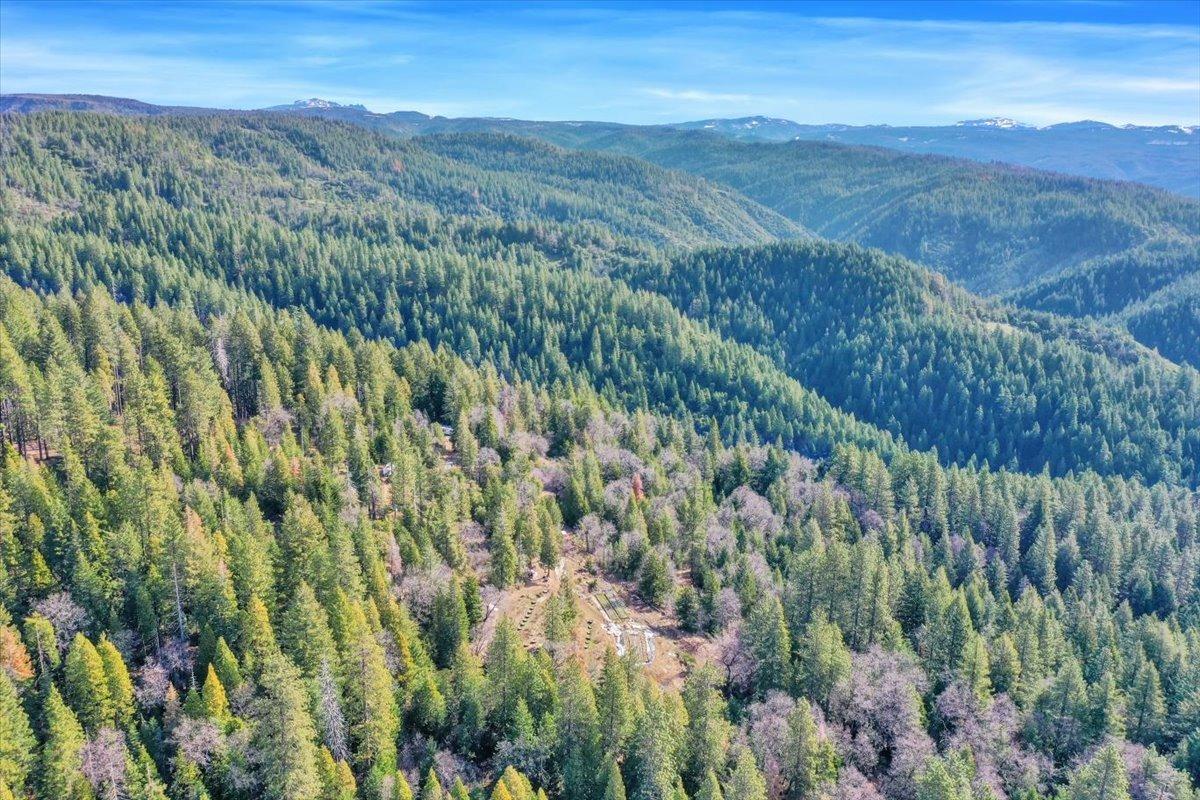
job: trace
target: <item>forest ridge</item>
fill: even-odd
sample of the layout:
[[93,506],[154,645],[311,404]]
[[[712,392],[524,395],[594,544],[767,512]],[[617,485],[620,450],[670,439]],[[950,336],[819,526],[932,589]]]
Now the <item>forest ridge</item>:
[[23,109],[0,117],[0,449],[0,799],[564,800],[1194,800],[1200,766],[1200,354],[1196,351],[1198,202],[1145,187],[836,144],[745,142],[699,130],[448,119],[442,129],[394,129],[312,113]]

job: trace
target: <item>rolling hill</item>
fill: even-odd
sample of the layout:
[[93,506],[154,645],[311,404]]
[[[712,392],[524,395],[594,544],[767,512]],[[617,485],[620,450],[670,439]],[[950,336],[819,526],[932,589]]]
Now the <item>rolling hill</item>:
[[[709,244],[743,235],[748,206],[708,184],[610,155],[579,154],[511,137],[478,134],[399,140],[335,122],[278,115],[144,118],[51,114],[12,117],[6,200],[14,222],[5,245],[7,272],[21,283],[51,291],[102,284],[122,297],[176,301],[223,286],[244,290],[279,308],[304,308],[320,323],[394,341],[446,343],[473,361],[492,361],[503,374],[546,382],[586,379],[616,404],[717,417],[727,434],[777,438],[818,456],[847,441],[891,452],[897,438],[923,449],[936,446],[947,463],[979,459],[1054,474],[1085,470],[1193,483],[1197,476],[1197,374],[1157,358],[1103,329],[1011,315],[943,285],[912,265],[849,246],[723,250],[678,261],[656,244]],[[633,186],[629,201],[594,208],[602,192],[619,199]],[[726,315],[718,287],[737,288]],[[653,277],[657,268],[675,276],[695,273],[672,284]],[[729,324],[741,314],[757,321],[743,328]]]
[[1138,182],[1192,197],[1200,197],[1200,130],[1195,127],[1116,125],[1092,121],[1071,122],[1039,127],[1024,125],[1010,119],[965,120],[954,125],[924,126],[802,124],[783,119],[756,116],[732,119],[712,119],[674,124],[679,129],[709,131],[738,140],[774,142],[808,140],[881,147],[907,152],[949,156],[985,162],[1000,162],[1092,178]]

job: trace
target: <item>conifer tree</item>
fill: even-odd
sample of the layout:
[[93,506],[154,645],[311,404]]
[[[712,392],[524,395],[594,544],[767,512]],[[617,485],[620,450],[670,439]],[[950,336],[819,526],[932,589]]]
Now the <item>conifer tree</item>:
[[1099,750],[1093,758],[1074,773],[1066,790],[1066,796],[1073,800],[1130,800],[1128,772],[1119,753],[1114,745],[1110,744]]
[[435,771],[431,767],[427,772],[421,788],[420,796],[420,800],[444,800],[445,797],[443,789]]
[[214,667],[210,663],[201,691],[201,696],[203,704],[204,716],[220,723],[226,722],[229,718],[230,710],[227,695]]
[[752,752],[747,748],[741,748],[736,758],[732,773],[729,778],[724,789],[725,800],[767,800],[767,789]]
[[697,800],[724,800],[724,795],[720,783],[714,770],[709,768],[702,783],[695,796]]
[[819,618],[809,625],[806,635],[801,639],[797,675],[800,689],[807,696],[823,704],[835,686],[850,674],[850,654],[843,642],[840,630],[836,624]]
[[1150,744],[1156,741],[1162,726],[1165,712],[1165,704],[1158,671],[1150,660],[1143,658],[1133,678],[1133,682],[1128,694],[1128,733],[1132,740]]
[[788,686],[791,674],[791,639],[779,600],[774,595],[766,595],[756,604],[745,623],[745,634],[748,647],[755,666],[755,688],[761,696],[773,689],[781,689]]
[[39,764],[40,788],[42,797],[66,800],[89,800],[93,797],[91,788],[82,772],[82,750],[86,741],[83,728],[73,711],[66,705],[56,687],[52,686],[45,698],[43,706],[43,721],[44,735]]
[[601,749],[611,757],[615,757],[623,748],[632,732],[633,720],[628,675],[615,649],[610,645],[606,647],[597,682],[596,701]]
[[401,771],[396,773],[394,782],[393,795],[389,800],[414,800],[414,796],[410,785],[405,774]]
[[262,692],[252,707],[254,726],[251,742],[263,790],[263,796],[272,800],[310,800],[321,792],[315,728],[308,710],[309,703],[299,671],[281,654],[275,653],[268,656],[261,666],[260,681]]
[[712,667],[706,665],[693,670],[684,682],[683,701],[688,713],[688,726],[684,748],[684,760],[681,772],[686,786],[697,792],[708,771],[725,762],[729,739],[729,726],[726,720],[725,704],[717,689],[717,674]]
[[0,669],[0,785],[4,785],[16,796],[23,796],[29,775],[34,763],[36,741],[16,687],[5,670]]
[[815,796],[819,789],[836,778],[837,768],[836,754],[832,745],[819,731],[811,705],[805,699],[799,699],[788,716],[786,743],[781,771],[785,782],[785,797],[791,800],[800,800]]
[[102,636],[96,647],[102,661],[110,699],[114,712],[114,720],[118,726],[125,726],[132,722],[135,710],[134,686],[123,657],[111,640],[106,636]]
[[114,719],[114,708],[104,662],[96,648],[82,633],[76,635],[67,654],[64,671],[66,698],[86,730],[93,733]]
[[604,791],[603,800],[626,800],[626,792],[623,778],[619,767],[615,761],[610,759],[605,769]]
[[301,580],[296,587],[291,601],[281,617],[278,634],[280,646],[308,678],[316,675],[321,663],[334,658],[335,646],[326,611],[317,599],[315,592],[309,584]]

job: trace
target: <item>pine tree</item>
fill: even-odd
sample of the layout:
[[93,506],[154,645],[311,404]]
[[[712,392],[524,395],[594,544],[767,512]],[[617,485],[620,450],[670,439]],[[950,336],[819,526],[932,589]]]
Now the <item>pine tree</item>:
[[801,638],[797,675],[801,691],[809,697],[823,704],[836,685],[850,675],[850,654],[843,642],[841,632],[836,624],[819,618],[809,625],[807,635]]
[[725,786],[724,793],[726,800],[767,800],[767,792],[765,783],[759,770],[752,752],[747,748],[742,748],[738,754],[732,773]]
[[223,687],[228,691],[236,690],[242,683],[241,671],[236,658],[223,637],[218,639],[214,656],[212,661],[212,665]]
[[781,768],[786,787],[785,796],[791,800],[801,800],[815,796],[818,789],[837,778],[836,754],[832,745],[819,731],[811,706],[805,699],[799,699],[787,718],[787,736]]
[[135,700],[133,683],[122,655],[108,637],[103,635],[96,647],[102,661],[110,698],[114,711],[114,719],[118,726],[125,726],[132,722],[135,711]]
[[1159,674],[1153,663],[1147,659],[1142,659],[1134,676],[1132,685],[1129,692],[1128,733],[1132,740],[1148,744],[1154,743],[1158,738],[1165,715],[1165,705]]
[[605,651],[597,684],[596,699],[598,722],[602,751],[614,758],[623,748],[632,732],[633,720],[628,677],[625,668],[613,647],[609,644]]
[[745,624],[745,637],[755,668],[755,687],[761,697],[773,689],[782,689],[788,686],[790,679],[791,639],[779,600],[773,595],[767,595],[756,604]]
[[256,675],[264,664],[275,657],[279,651],[275,634],[266,607],[258,597],[252,597],[243,615],[241,629],[241,636],[243,652],[243,663],[249,675]]
[[445,800],[444,792],[440,782],[434,770],[431,767],[427,772],[421,788],[420,796],[420,800]]
[[693,670],[686,679],[683,690],[683,701],[688,713],[688,725],[684,750],[684,763],[681,772],[686,785],[694,791],[698,790],[706,774],[712,767],[725,763],[730,734],[725,705],[717,689],[717,674],[711,666],[702,666]]
[[27,780],[34,762],[36,741],[16,687],[5,670],[0,669],[0,784],[9,788],[15,796],[24,796]]
[[64,677],[65,677],[66,698],[86,730],[93,733],[114,719],[114,708],[103,660],[94,645],[82,634],[76,634],[66,657]]
[[474,470],[479,451],[479,444],[470,427],[468,413],[464,410],[459,416],[454,429],[454,444],[459,464],[469,471]]
[[555,719],[559,741],[558,761],[564,782],[564,797],[582,800],[595,796],[599,788],[595,785],[602,768],[597,708],[592,688],[582,664],[572,659],[561,667],[558,684],[558,707]]
[[721,788],[720,783],[714,770],[710,769],[706,772],[705,777],[701,785],[696,794],[696,800],[724,800],[724,795]]
[[985,702],[991,697],[990,663],[989,656],[983,637],[972,633],[962,655],[958,671],[962,679],[971,689],[977,698]]
[[309,702],[299,671],[281,654],[272,654],[261,664],[261,693],[252,706],[252,716],[255,723],[251,742],[262,786],[263,796],[272,800],[310,800],[320,794],[320,780],[317,764],[316,730],[308,711]]
[[629,754],[634,800],[658,800],[672,795],[679,779],[676,759],[679,745],[665,698],[655,691],[647,700],[645,712],[638,721],[631,743]]
[[308,583],[301,581],[296,587],[291,601],[281,617],[279,628],[279,643],[284,652],[288,654],[306,677],[314,677],[323,661],[333,659],[335,650],[334,641],[329,624],[328,615]]
[[493,531],[491,539],[491,582],[498,588],[502,589],[507,588],[516,582],[518,569],[517,554],[511,535],[505,526],[499,530]]
[[464,641],[451,668],[450,685],[447,693],[448,713],[452,728],[452,736],[461,752],[473,754],[479,746],[486,728],[487,682],[480,662]]
[[469,638],[470,624],[457,577],[452,578],[447,585],[440,588],[435,595],[433,604],[430,637],[435,662],[441,667],[449,667],[461,644],[467,642]]
[[321,789],[319,800],[354,800],[357,788],[354,777],[345,761],[335,761],[331,753],[325,748],[320,748],[318,755],[318,772],[320,777]]
[[917,800],[973,800],[972,784],[975,774],[974,765],[968,753],[952,753],[944,757],[938,756],[932,757],[917,778]]
[[1033,720],[1032,739],[1059,758],[1064,759],[1073,755],[1082,747],[1087,713],[1087,695],[1078,664],[1073,658],[1067,660],[1036,702]]
[[205,717],[221,723],[227,721],[230,713],[227,695],[214,667],[210,663],[201,691],[201,695]]
[[492,705],[491,723],[498,739],[508,738],[513,728],[518,704],[521,699],[521,674],[523,670],[523,659],[517,634],[511,622],[505,617],[500,620],[485,659],[485,669],[488,680]]
[[43,724],[44,734],[39,767],[41,797],[65,800],[89,800],[92,796],[91,788],[81,770],[82,760],[82,749],[85,743],[84,730],[75,714],[64,702],[56,687],[51,686],[45,698],[43,709]]
[[396,769],[396,743],[401,724],[393,679],[387,665],[385,652],[372,630],[361,603],[346,601],[343,595],[338,604],[343,611],[341,624],[335,621],[334,628],[339,631],[339,638],[343,639],[339,673],[352,746],[357,766],[365,769],[373,767],[389,773]]
[[610,759],[605,770],[604,792],[603,800],[626,800],[626,792],[623,778],[620,770],[617,764],[614,760]]
[[1054,590],[1056,582],[1056,562],[1057,548],[1052,520],[1046,519],[1035,530],[1033,541],[1025,555],[1023,563],[1024,572],[1032,584],[1045,594]]
[[1085,765],[1075,772],[1070,781],[1065,793],[1070,800],[1130,800],[1129,777],[1124,763],[1115,745],[1109,744],[1104,747]]
[[407,778],[403,772],[396,772],[395,777],[392,797],[387,800],[414,800],[414,796],[410,785]]

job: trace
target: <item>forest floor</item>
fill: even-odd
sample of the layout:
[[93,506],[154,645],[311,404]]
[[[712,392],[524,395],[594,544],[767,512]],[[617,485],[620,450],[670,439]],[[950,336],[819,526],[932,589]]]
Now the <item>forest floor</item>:
[[[715,655],[714,642],[706,636],[686,633],[679,628],[673,614],[646,604],[628,585],[607,579],[591,568],[586,553],[581,552],[570,532],[564,532],[564,554],[556,569],[532,569],[525,581],[500,595],[481,624],[477,640],[479,652],[485,652],[500,619],[506,616],[515,624],[524,644],[531,649],[546,644],[555,654],[579,656],[590,671],[596,672],[608,647],[613,647],[620,656],[630,652],[661,686],[682,686],[688,660],[711,660]],[[573,642],[546,643],[545,636],[547,602],[569,575],[573,582],[578,609]]]

